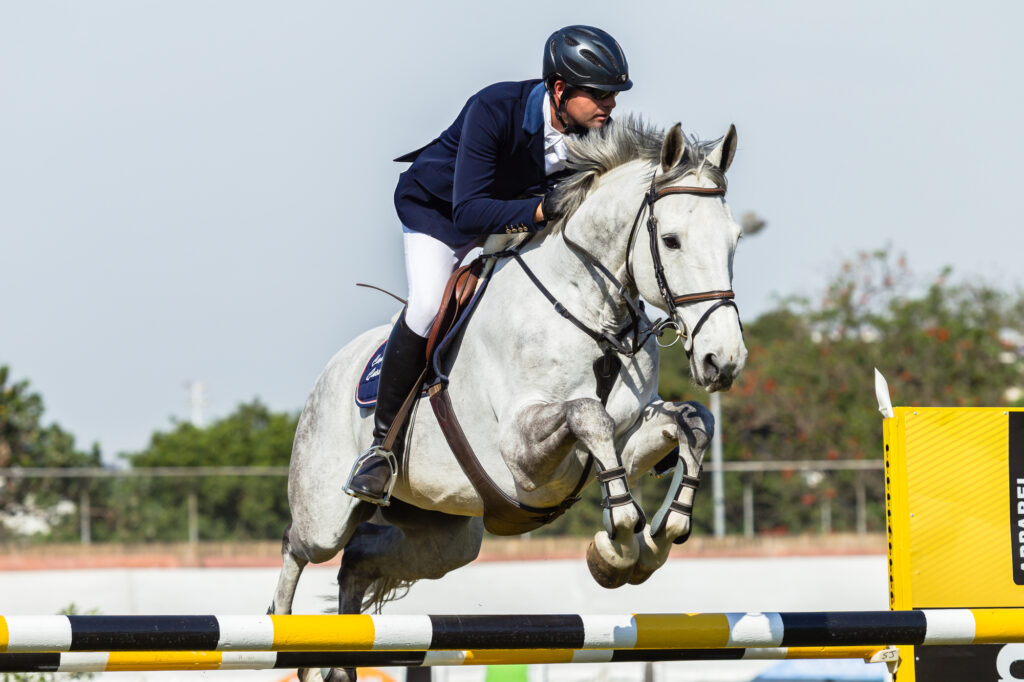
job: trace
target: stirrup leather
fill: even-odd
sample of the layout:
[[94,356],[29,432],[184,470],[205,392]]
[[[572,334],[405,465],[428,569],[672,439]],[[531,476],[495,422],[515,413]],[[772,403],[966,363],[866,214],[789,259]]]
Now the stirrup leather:
[[[398,464],[397,459],[391,451],[386,450],[380,445],[374,445],[360,454],[354,462],[343,490],[349,495],[361,500],[384,507],[389,506],[391,494],[398,476]],[[372,497],[352,488],[351,483],[353,478],[370,458],[375,456],[382,457],[388,464],[390,471],[390,476],[381,497]]]

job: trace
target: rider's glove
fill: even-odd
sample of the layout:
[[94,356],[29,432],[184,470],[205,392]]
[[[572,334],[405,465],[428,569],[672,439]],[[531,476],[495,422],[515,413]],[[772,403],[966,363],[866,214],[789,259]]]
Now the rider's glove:
[[555,192],[549,192],[543,196],[541,204],[541,210],[545,221],[549,224],[561,219],[563,216],[556,206],[555,196]]

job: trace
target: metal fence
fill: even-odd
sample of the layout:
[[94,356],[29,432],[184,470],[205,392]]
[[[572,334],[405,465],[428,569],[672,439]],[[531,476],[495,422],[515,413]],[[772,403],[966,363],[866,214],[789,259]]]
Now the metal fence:
[[[703,472],[715,477],[740,476],[742,481],[743,535],[751,538],[756,532],[754,475],[769,473],[803,473],[806,487],[814,488],[832,472],[857,472],[853,482],[856,505],[856,533],[867,533],[867,492],[872,472],[882,472],[883,460],[831,460],[763,461],[727,461],[718,466],[713,462],[705,462]],[[201,466],[197,467],[155,467],[124,469],[84,468],[0,468],[0,489],[6,479],[98,479],[161,478],[194,481],[210,477],[287,477],[288,466]],[[195,485],[184,486],[189,542],[199,542],[199,505]],[[87,488],[79,492],[78,511],[81,543],[88,544],[92,541],[91,522],[92,495]],[[820,532],[829,533],[832,529],[832,500],[827,496],[820,496]],[[725,535],[724,519],[715,517],[715,535]],[[715,502],[724,506],[724,485],[714,487],[722,497]]]

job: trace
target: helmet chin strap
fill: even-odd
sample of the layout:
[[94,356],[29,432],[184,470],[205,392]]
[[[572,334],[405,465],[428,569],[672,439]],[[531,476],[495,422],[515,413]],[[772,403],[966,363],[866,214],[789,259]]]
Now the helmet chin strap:
[[560,98],[554,115],[563,128],[563,134],[570,134],[585,135],[588,131],[588,129],[575,123],[571,124],[567,121],[568,115],[566,110],[567,100],[566,94],[573,87],[567,84]]

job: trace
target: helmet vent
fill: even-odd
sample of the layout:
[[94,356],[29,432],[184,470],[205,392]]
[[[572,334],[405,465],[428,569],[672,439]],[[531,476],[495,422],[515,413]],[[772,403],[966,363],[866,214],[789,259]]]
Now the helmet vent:
[[579,51],[580,55],[596,66],[601,67],[605,67],[601,60],[593,52],[589,50],[584,48]]
[[575,47],[580,43],[570,35],[565,35],[564,37],[565,43],[571,47]]
[[613,63],[615,62],[615,58],[607,48],[603,45],[599,44],[595,44],[595,47],[601,51],[604,55],[608,62]]

